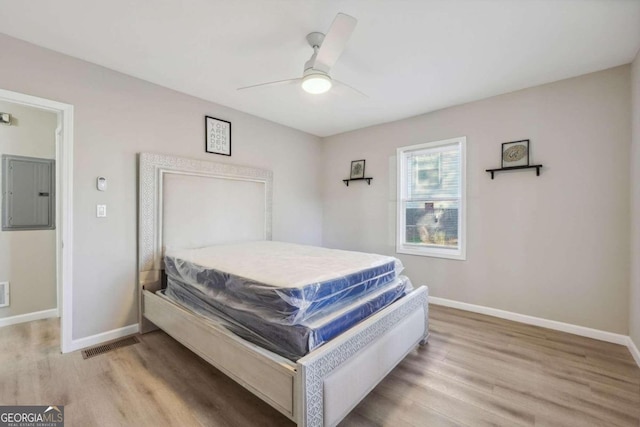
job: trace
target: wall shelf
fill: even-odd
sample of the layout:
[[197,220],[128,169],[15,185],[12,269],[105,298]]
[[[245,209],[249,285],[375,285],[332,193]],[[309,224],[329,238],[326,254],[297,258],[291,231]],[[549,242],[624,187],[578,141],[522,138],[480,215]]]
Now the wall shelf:
[[369,186],[373,178],[371,177],[363,177],[365,178],[346,179],[344,179],[342,180],[344,184],[348,187],[349,186],[349,182],[354,181],[366,181]]
[[539,164],[541,165],[535,165],[519,166],[500,168],[492,169],[488,169],[485,171],[491,173],[491,179],[494,179],[494,173],[497,172],[507,171],[518,170],[532,169],[535,168],[536,170],[536,176],[540,176],[540,169],[543,165]]

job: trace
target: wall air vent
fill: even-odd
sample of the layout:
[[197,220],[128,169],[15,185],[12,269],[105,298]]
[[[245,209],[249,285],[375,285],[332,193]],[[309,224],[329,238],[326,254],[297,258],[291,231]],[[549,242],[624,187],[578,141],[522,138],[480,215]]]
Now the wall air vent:
[[6,307],[10,305],[9,292],[9,282],[0,282],[0,307]]

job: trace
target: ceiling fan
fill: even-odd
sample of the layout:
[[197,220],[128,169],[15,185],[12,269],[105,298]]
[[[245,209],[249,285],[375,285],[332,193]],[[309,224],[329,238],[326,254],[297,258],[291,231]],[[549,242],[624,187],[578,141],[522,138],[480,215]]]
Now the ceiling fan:
[[265,86],[272,86],[288,84],[301,84],[302,89],[311,94],[321,94],[330,90],[334,83],[350,89],[366,97],[364,93],[344,83],[331,78],[329,72],[342,53],[356,25],[357,21],[354,17],[338,12],[327,34],[316,32],[309,33],[306,38],[314,52],[310,59],[305,63],[304,70],[302,77],[257,84],[236,89],[242,90]]

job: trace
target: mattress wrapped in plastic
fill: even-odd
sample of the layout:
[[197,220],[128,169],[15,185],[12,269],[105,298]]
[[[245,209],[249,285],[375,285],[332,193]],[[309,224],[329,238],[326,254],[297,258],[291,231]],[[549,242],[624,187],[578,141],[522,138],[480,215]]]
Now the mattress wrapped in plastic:
[[167,249],[164,260],[167,277],[186,285],[193,286],[203,297],[205,302],[220,304],[238,311],[246,311],[269,322],[287,325],[299,324],[326,308],[352,301],[359,297],[373,292],[396,278],[403,269],[401,262],[393,257],[374,254],[329,249],[281,242],[259,241],[194,249],[178,250]]
[[294,361],[345,331],[374,313],[382,309],[412,290],[412,285],[407,277],[401,275],[370,293],[356,297],[348,301],[342,301],[317,312],[299,324],[289,325],[271,321],[262,317],[259,313],[228,306],[214,299],[209,299],[198,288],[169,277],[164,292],[166,297],[196,313],[222,325],[237,335],[262,347]]

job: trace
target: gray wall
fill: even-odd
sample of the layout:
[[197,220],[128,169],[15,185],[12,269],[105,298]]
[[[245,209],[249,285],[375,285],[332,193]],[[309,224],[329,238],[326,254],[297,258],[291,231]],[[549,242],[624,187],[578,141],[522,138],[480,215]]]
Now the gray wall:
[[[435,296],[623,334],[628,334],[630,186],[629,182],[630,116],[630,69],[627,65],[402,120],[326,138],[324,148],[323,242],[325,246],[395,254],[395,147],[467,135],[468,177],[468,229],[467,262],[406,255],[400,256],[406,267],[406,273],[416,285],[428,285]],[[500,167],[500,143],[520,139],[531,139],[532,162],[544,164],[541,176],[536,178],[535,172],[501,173],[493,181],[484,169]],[[370,187],[363,183],[355,183],[347,187],[340,180],[348,176],[350,160],[366,159],[366,174],[374,178]]]
[[[4,318],[49,309],[55,309],[57,305],[56,272],[56,230],[0,231],[0,281],[10,281],[10,307],[0,308],[0,318]],[[0,125],[0,154],[8,154],[51,159],[55,157],[55,132],[57,125],[57,117],[55,113],[48,112],[0,101],[0,112],[9,113],[13,116],[12,126]]]
[[[638,207],[639,187],[629,185],[631,67],[624,66],[336,136],[320,139],[237,111],[175,92],[113,71],[0,35],[0,88],[75,104],[74,217],[74,340],[136,322],[136,152],[147,151],[268,168],[274,171],[274,239],[395,254],[395,147],[465,135],[468,139],[468,261],[456,261],[401,255],[413,282],[430,286],[432,295],[625,334],[630,320],[633,340],[640,342]],[[530,172],[503,174],[491,181],[483,169],[499,165],[500,142],[531,138],[533,161],[545,164],[541,178]],[[233,158],[204,154],[204,114],[233,121]],[[348,176],[350,160],[367,158],[367,174],[374,177],[371,187],[359,182],[346,187],[340,180]],[[634,96],[634,183],[638,183],[638,113],[640,96]],[[634,217],[631,314],[629,310],[630,212]],[[100,174],[110,179],[107,193],[95,191],[95,178]],[[95,217],[95,204],[107,203],[109,216],[101,220]],[[635,95],[640,87],[637,60],[633,70]],[[628,194],[636,194],[632,210]]]
[[636,58],[632,65],[632,136],[631,159],[631,264],[630,314],[629,321],[630,335],[636,346],[640,350],[640,53]]
[[[318,159],[321,155],[321,142],[319,138],[215,104],[174,91],[5,36],[0,35],[0,87],[75,105],[74,185],[74,247],[73,338],[78,339],[135,323],[137,319],[136,252],[137,230],[137,181],[136,154],[146,151],[266,168],[274,171],[274,239],[311,244],[321,244],[321,203]],[[204,153],[204,115],[231,121],[233,157],[229,157]],[[108,191],[104,193],[95,190],[96,176],[108,177]],[[97,203],[107,205],[108,218],[96,218]]]

